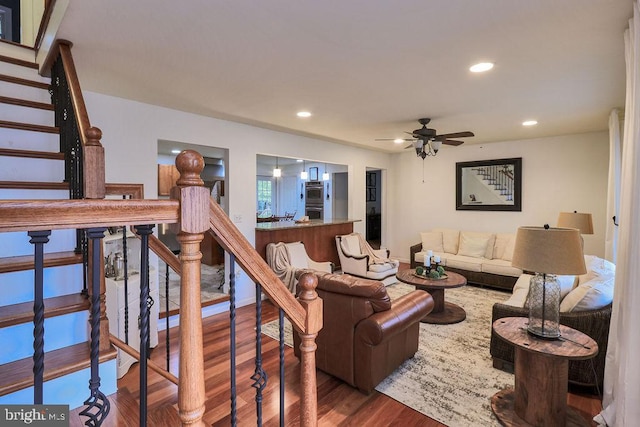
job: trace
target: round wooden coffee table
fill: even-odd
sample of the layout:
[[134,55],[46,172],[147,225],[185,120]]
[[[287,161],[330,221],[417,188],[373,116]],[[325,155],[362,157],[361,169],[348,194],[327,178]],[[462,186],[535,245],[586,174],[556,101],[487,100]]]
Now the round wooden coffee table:
[[425,317],[421,321],[425,323],[436,324],[451,324],[463,321],[466,317],[466,313],[463,308],[455,304],[445,301],[445,290],[465,286],[467,282],[466,278],[459,274],[452,272],[446,272],[447,278],[443,279],[431,279],[420,277],[415,274],[415,269],[408,269],[397,272],[396,276],[399,281],[415,286],[417,289],[426,291],[430,293],[434,301],[434,307],[430,314]]

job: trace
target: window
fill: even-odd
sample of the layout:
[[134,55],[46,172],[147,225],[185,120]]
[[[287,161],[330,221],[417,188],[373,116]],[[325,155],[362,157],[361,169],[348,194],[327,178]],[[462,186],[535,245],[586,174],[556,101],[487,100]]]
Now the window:
[[273,196],[272,185],[272,179],[258,177],[257,182],[257,211],[258,217],[268,217],[272,215]]

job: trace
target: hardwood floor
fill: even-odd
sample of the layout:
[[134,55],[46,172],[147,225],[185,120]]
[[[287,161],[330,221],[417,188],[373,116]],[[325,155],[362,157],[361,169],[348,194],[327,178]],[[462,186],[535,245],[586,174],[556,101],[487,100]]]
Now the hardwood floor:
[[[325,426],[415,426],[434,427],[443,425],[376,391],[367,396],[336,379],[318,371],[318,424]],[[206,389],[206,408],[204,418],[207,425],[222,426],[230,425],[229,358],[229,316],[225,313],[204,319],[204,342]],[[237,407],[238,425],[256,425],[255,391],[252,387],[250,378],[254,371],[255,343],[255,305],[237,309]],[[176,426],[180,423],[176,415],[178,387],[149,370],[148,379],[148,426]],[[139,394],[139,371],[137,363],[118,383],[119,391],[110,397],[112,410],[104,426],[139,426],[137,401]],[[279,425],[279,412],[278,343],[263,335],[263,365],[269,376],[268,386],[263,392],[263,425]],[[285,415],[286,425],[299,425],[299,363],[291,348],[285,346]],[[583,393],[570,393],[568,400],[571,405],[582,412],[587,417],[592,417],[600,411],[600,402],[598,397]],[[171,371],[177,375],[178,358],[177,327],[170,330],[171,343]],[[160,332],[159,346],[152,351],[152,359],[165,367],[165,332]],[[269,302],[264,302],[262,320],[264,324],[278,317],[277,309]],[[70,416],[70,426],[82,426],[83,422],[75,411]]]

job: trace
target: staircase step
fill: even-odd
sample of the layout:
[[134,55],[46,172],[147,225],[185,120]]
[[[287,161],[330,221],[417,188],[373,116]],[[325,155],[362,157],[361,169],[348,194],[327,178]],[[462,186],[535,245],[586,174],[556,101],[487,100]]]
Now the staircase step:
[[18,84],[37,88],[41,89],[48,90],[50,85],[48,83],[16,77],[10,75],[0,74],[0,81],[4,81],[10,83]]
[[15,129],[20,129],[30,131],[42,132],[47,133],[59,133],[59,128],[54,126],[49,126],[32,124],[7,121],[0,121],[0,127],[4,128]]
[[[90,345],[84,342],[45,353],[45,363],[44,380],[47,381],[90,367]],[[15,392],[33,385],[33,359],[29,357],[5,364],[0,366],[0,396]],[[116,358],[117,352],[115,348],[111,346],[110,350],[100,353],[99,359],[101,364],[102,363]]]
[[69,184],[64,182],[35,182],[13,181],[0,181],[0,189],[13,189],[36,190],[69,190]]
[[52,104],[48,103],[33,101],[15,98],[3,96],[0,96],[0,103],[9,104],[13,105],[40,109],[53,111],[54,107]]
[[17,65],[22,66],[27,68],[38,69],[38,64],[34,62],[24,60],[10,57],[8,56],[0,55],[0,61]]
[[39,151],[25,150],[9,149],[5,148],[0,148],[0,156],[30,158],[48,159],[55,160],[64,160],[65,158],[64,153],[56,152]]
[[[0,258],[0,273],[4,273],[20,271],[31,270],[34,268],[34,255],[21,256]],[[44,268],[78,264],[83,262],[82,254],[77,254],[71,250],[66,252],[48,253],[44,255]]]
[[[57,316],[89,309],[90,305],[89,300],[84,296],[80,294],[66,295],[44,299],[45,311],[45,318]],[[33,301],[16,304],[1,307],[0,314],[0,328],[2,328],[32,321],[34,316],[33,309]]]

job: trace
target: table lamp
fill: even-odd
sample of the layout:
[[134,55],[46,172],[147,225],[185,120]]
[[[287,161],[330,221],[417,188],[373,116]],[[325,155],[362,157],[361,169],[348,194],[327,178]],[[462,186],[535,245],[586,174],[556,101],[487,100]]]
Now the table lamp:
[[587,234],[594,234],[592,214],[588,213],[579,213],[576,211],[572,212],[560,212],[558,218],[557,223],[557,227],[562,228],[574,228],[579,230],[581,235],[580,237],[582,244],[583,242],[582,235]]
[[536,272],[530,281],[529,302],[529,322],[527,330],[530,334],[547,339],[556,339],[560,336],[559,323],[560,287],[557,280],[556,275],[578,275],[586,272],[579,230],[570,228],[551,228],[546,224],[544,227],[520,227],[517,231],[512,265],[526,271]]

